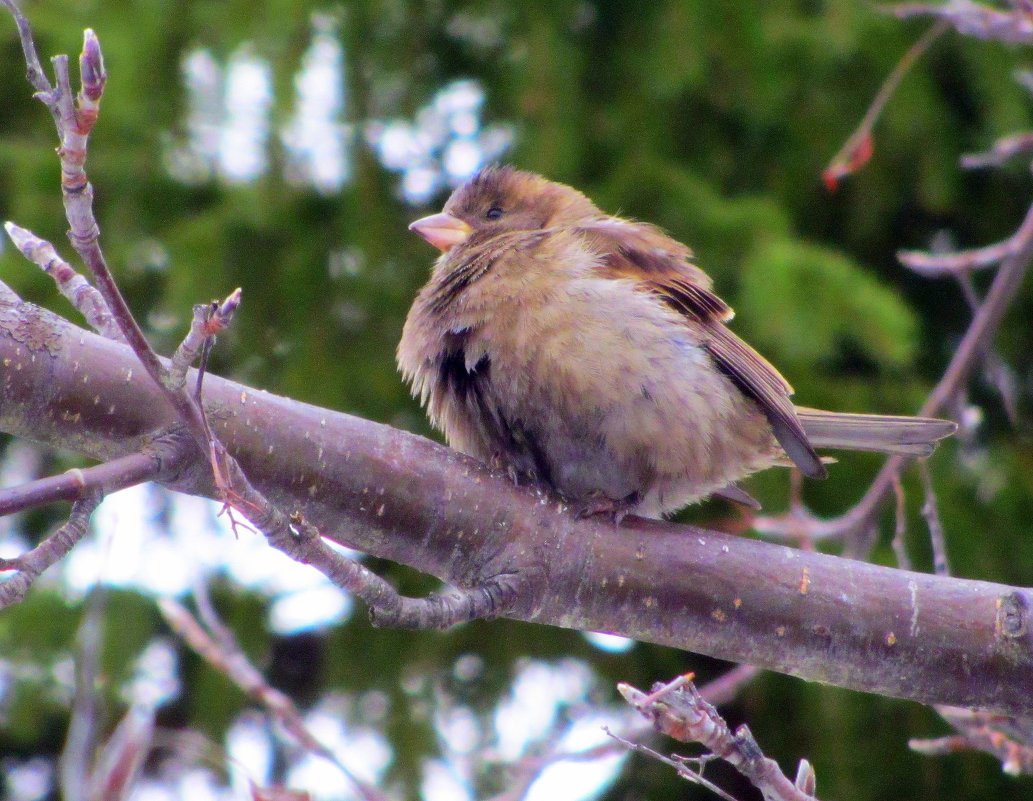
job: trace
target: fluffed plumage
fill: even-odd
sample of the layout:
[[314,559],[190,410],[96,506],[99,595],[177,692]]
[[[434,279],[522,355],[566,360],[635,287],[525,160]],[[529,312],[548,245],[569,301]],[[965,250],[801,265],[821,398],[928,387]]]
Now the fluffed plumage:
[[793,407],[791,387],[775,368],[727,327],[733,310],[713,293],[711,279],[693,263],[691,250],[651,225],[608,216],[577,190],[504,165],[486,168],[450,196],[442,213],[414,222],[411,228],[443,251],[406,320],[397,356],[402,373],[452,447],[549,484],[586,513],[601,511],[659,516],[717,492],[743,497],[733,483],[758,470],[790,460],[811,478],[827,474],[815,446],[925,455],[956,427],[946,420],[832,413]]

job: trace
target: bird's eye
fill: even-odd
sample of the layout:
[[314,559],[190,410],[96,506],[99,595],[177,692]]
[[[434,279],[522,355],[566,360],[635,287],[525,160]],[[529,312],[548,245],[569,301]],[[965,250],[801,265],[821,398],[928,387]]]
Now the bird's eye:
[[493,206],[485,213],[485,218],[489,220],[496,220],[500,218],[503,214],[503,209],[497,206]]

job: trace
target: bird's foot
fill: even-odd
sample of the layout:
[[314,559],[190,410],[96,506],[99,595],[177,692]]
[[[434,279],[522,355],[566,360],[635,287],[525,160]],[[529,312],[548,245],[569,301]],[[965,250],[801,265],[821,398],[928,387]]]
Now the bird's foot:
[[505,458],[502,454],[496,453],[488,460],[488,465],[493,471],[500,472],[504,472],[510,480],[515,486],[534,485],[539,483],[538,476],[534,470],[522,470]]
[[615,525],[619,526],[625,517],[634,511],[641,502],[642,498],[640,492],[634,492],[621,499],[613,499],[599,492],[595,492],[587,498],[574,503],[574,513],[576,518],[581,519],[598,516],[608,517]]

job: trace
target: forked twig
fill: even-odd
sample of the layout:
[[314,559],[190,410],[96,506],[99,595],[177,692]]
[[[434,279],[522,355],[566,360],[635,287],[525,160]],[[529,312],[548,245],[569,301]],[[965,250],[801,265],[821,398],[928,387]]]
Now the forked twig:
[[702,697],[689,676],[682,676],[667,684],[657,683],[648,695],[627,684],[618,684],[618,689],[627,701],[661,732],[682,742],[702,744],[708,751],[706,758],[720,758],[729,763],[761,791],[767,801],[816,801],[814,794],[814,773],[806,761],[802,761],[795,784],[786,777],[775,762],[765,756],[747,726],[740,726],[733,734],[714,706]]

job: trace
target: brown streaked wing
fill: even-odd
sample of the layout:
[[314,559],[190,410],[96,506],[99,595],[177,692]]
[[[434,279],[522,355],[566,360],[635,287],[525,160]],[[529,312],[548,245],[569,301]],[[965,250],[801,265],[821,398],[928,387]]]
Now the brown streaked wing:
[[792,388],[769,362],[721,323],[715,322],[706,325],[707,338],[704,345],[721,371],[725,373],[742,392],[756,401],[766,416],[776,438],[786,453],[803,473],[812,478],[825,478],[827,470],[811,445],[791,401]]
[[700,321],[731,319],[734,313],[728,305],[711,291],[712,281],[704,272],[690,261],[692,253],[688,247],[669,237],[655,226],[612,218],[601,218],[581,223],[577,231],[584,237],[587,247],[602,257],[601,270],[606,277],[625,278],[643,282],[645,288],[654,292],[679,312]]
[[680,314],[702,326],[703,343],[716,365],[745,394],[757,403],[767,418],[777,440],[796,465],[809,477],[824,477],[827,471],[809,442],[791,401],[792,388],[771,364],[723,324],[734,316],[733,310],[711,290],[711,278],[691,262],[692,250],[667,236],[653,226],[605,217],[582,224],[579,228],[589,248],[601,255],[601,273],[607,277],[632,279],[639,282],[643,290],[656,294]]

